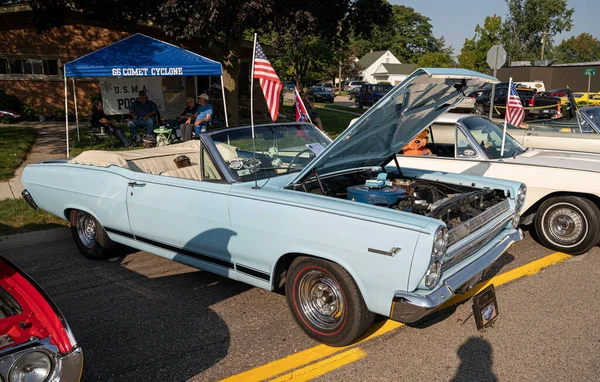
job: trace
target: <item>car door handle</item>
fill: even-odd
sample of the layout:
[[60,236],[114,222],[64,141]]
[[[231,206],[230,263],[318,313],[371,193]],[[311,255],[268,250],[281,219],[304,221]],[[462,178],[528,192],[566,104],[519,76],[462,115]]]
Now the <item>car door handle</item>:
[[143,187],[147,184],[145,183],[140,183],[133,181],[131,182],[130,182],[127,184],[131,187]]

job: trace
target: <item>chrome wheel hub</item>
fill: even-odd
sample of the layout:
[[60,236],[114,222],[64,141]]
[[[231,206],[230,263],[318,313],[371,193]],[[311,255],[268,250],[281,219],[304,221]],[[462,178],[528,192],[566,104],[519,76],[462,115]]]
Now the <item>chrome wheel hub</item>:
[[86,213],[81,213],[77,219],[77,230],[78,236],[81,242],[86,248],[91,249],[94,247],[96,240],[96,226],[94,221],[90,215]]
[[546,217],[548,224],[548,228],[550,236],[549,239],[557,244],[567,246],[574,246],[579,244],[585,238],[587,229],[587,221],[581,210],[572,205],[565,205],[552,209],[548,212]]
[[344,300],[340,287],[334,279],[324,272],[316,270],[312,270],[303,275],[299,283],[298,297],[300,305],[304,314],[313,325],[321,329],[332,330],[338,327],[342,321],[344,309]]

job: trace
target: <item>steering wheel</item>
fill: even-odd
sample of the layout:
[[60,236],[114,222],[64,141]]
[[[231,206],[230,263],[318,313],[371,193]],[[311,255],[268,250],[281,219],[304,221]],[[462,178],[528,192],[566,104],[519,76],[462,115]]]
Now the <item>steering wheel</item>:
[[290,171],[292,169],[292,165],[301,157],[301,155],[307,152],[309,152],[309,157],[312,158],[316,157],[316,155],[309,149],[307,148],[297,153],[296,155],[288,165],[288,167],[286,173]]

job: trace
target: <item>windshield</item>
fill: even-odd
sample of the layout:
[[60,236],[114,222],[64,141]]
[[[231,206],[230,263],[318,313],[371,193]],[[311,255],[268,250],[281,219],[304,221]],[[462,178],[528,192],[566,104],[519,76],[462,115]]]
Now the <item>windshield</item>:
[[589,125],[585,119],[583,120],[581,125],[582,127],[582,132],[600,132],[600,107],[587,107],[589,108],[584,108],[579,111],[588,119],[589,119],[594,126],[594,129]]
[[[466,118],[463,122],[475,140],[486,154],[489,159],[501,159],[501,154],[503,130],[489,120],[482,118]],[[521,154],[527,150],[507,133],[504,148],[504,154],[502,157],[513,157]]]
[[391,90],[392,86],[390,85],[374,85],[373,88],[374,91],[379,92],[383,92]]
[[255,180],[254,171],[258,179],[263,179],[287,173],[300,171],[330,143],[330,139],[309,124],[287,124],[281,125],[255,126],[255,141],[253,146],[251,127],[247,127],[212,133],[211,137],[232,173],[240,181],[246,181]]

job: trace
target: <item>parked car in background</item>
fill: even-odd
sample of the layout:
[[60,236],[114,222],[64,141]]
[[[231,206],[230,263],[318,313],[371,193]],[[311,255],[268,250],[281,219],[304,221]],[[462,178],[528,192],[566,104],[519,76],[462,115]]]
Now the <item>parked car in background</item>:
[[519,131],[510,130],[503,147],[502,143],[503,131],[498,125],[481,116],[465,116],[456,121],[456,115],[448,114],[433,122],[429,129],[430,137],[428,147],[434,155],[426,156],[397,155],[397,159],[401,167],[436,171],[441,168],[451,172],[519,181],[527,184],[527,199],[521,211],[521,225],[530,225],[544,245],[553,250],[575,255],[584,253],[599,244],[600,238],[600,154],[557,150],[527,149],[509,134]]
[[283,86],[285,90],[294,90],[296,87],[296,83],[292,81],[286,81],[288,82],[283,82]]
[[583,93],[579,92],[581,93],[573,93],[573,96],[575,100],[578,105],[587,104],[585,105],[599,106],[600,104],[600,93],[586,93],[588,92]]
[[354,87],[354,88],[348,91],[348,100],[354,100],[359,92],[361,88],[362,87]]
[[[309,336],[328,345],[343,346],[352,343],[369,329],[377,313],[409,324],[420,320],[473,286],[523,234],[516,228],[518,213],[526,199],[525,186],[518,182],[446,173],[441,166],[434,172],[386,166],[407,143],[463,94],[494,78],[460,68],[416,70],[333,142],[310,123],[271,124],[217,129],[199,134],[199,140],[151,149],[116,151],[86,151],[77,157],[26,166],[22,178],[30,204],[69,220],[75,245],[84,256],[95,259],[107,258],[119,243],[268,290],[285,292],[292,317]],[[182,154],[189,156],[192,166],[177,168],[172,160]],[[180,201],[165,208],[161,201],[174,199]]]
[[355,97],[355,103],[357,108],[361,109],[365,106],[371,106],[378,101],[390,91],[394,87],[390,84],[366,84],[361,86],[358,92]]
[[359,88],[359,90],[362,85],[368,84],[368,82],[364,81],[350,81],[347,87],[347,91],[350,91],[354,89],[355,88]]
[[32,279],[16,266],[0,256],[0,381],[31,381],[40,382],[53,381],[73,382],[79,381],[83,366],[83,354],[63,316],[54,303]]
[[[558,105],[561,104],[561,98],[549,96],[539,93],[534,89],[518,87],[517,92],[522,103],[525,108],[526,117],[544,117],[549,118],[556,115],[558,111]],[[502,83],[496,87],[494,95],[494,114],[504,116],[505,112],[506,102],[508,94],[508,83]],[[484,115],[489,113],[491,102],[491,89],[482,89],[475,100],[474,113],[478,115]]]
[[449,111],[453,112],[472,113],[474,109],[476,97],[464,97],[459,104],[458,104],[453,108]]
[[5,119],[10,122],[16,121],[19,117],[20,119],[20,114],[10,110],[0,110],[0,124],[4,118]]
[[307,95],[310,101],[316,101],[329,102],[333,103],[335,95],[334,96],[333,88],[328,88],[317,86],[313,86],[315,87],[310,87],[307,91]]

